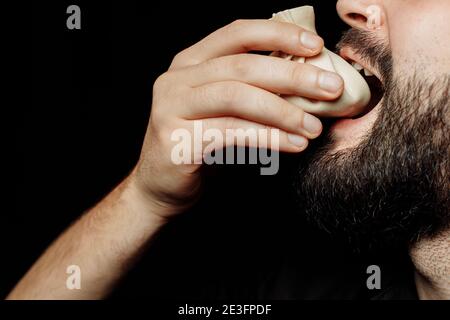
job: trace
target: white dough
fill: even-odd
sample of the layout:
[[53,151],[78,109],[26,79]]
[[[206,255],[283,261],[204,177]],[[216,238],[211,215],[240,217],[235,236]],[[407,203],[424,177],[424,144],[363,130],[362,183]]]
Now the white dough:
[[[311,58],[302,58],[277,52],[271,55],[303,63],[308,63],[329,71],[337,72],[343,78],[345,86],[343,95],[338,99],[333,101],[314,101],[304,98],[296,96],[283,96],[286,100],[310,113],[320,116],[327,117],[349,117],[354,116],[362,112],[365,106],[369,103],[371,96],[370,90],[368,85],[362,76],[352,66],[339,56],[325,48],[320,54]],[[283,11],[273,15],[272,20],[293,23],[308,30],[317,34],[315,26],[315,16],[313,7],[309,6],[303,6],[298,8]]]

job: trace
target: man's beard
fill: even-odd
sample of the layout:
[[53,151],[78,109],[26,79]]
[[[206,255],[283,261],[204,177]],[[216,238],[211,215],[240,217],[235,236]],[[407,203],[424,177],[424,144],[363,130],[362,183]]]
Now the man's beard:
[[325,137],[311,150],[306,154],[296,181],[300,204],[309,219],[328,232],[347,238],[355,249],[370,248],[379,248],[410,245],[424,237],[432,237],[450,226],[450,110],[449,101],[450,79],[448,74],[435,79],[424,77],[418,72],[406,79],[394,77],[391,53],[384,44],[374,42],[367,33],[351,29],[341,40],[340,46],[349,45],[381,72],[385,93],[379,115],[371,130],[357,147],[333,152],[333,136]]

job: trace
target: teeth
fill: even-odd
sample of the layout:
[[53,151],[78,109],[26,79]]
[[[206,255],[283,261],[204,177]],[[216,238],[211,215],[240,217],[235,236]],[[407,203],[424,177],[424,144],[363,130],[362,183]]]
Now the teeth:
[[355,62],[353,62],[352,65],[357,71],[365,70],[364,71],[365,76],[374,76],[374,74],[368,70],[366,69],[361,65]]
[[362,66],[359,64],[355,62],[353,62],[352,65],[356,70],[360,71],[364,69],[363,66]]
[[374,74],[373,73],[366,69],[364,69],[364,74],[367,76],[374,76]]

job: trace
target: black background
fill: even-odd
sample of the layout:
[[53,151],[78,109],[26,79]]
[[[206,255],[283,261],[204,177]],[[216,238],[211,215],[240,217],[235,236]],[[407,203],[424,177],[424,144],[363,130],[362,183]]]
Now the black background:
[[[158,75],[166,70],[175,54],[215,30],[239,18],[269,18],[273,12],[306,4],[315,5],[319,33],[325,38],[327,47],[333,48],[345,27],[336,14],[335,1],[219,1],[197,2],[145,1],[77,1],[33,2],[32,51],[32,103],[21,108],[16,133],[16,148],[17,160],[15,210],[7,214],[7,224],[1,227],[8,240],[4,242],[0,295],[6,294],[54,238],[82,213],[95,204],[126,176],[137,162],[150,111],[152,84]],[[282,298],[285,291],[277,287],[277,272],[288,260],[306,276],[296,281],[306,286],[314,282],[321,288],[329,286],[328,278],[338,274],[340,284],[354,281],[364,287],[365,266],[352,262],[350,253],[307,225],[296,212],[291,187],[297,161],[296,156],[283,156],[278,176],[259,176],[259,168],[255,166],[230,166],[215,168],[206,183],[205,196],[195,208],[166,227],[151,250],[128,276],[112,297],[167,297],[174,298],[255,297],[272,298],[263,292],[272,292]],[[81,30],[67,30],[66,25],[66,7],[75,3],[81,7]],[[303,297],[300,284],[299,291],[289,293],[294,297]],[[344,293],[334,290],[337,297],[345,297]]]

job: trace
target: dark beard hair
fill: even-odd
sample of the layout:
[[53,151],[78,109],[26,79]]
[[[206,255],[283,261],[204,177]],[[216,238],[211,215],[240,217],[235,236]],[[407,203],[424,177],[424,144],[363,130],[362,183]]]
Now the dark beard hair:
[[371,130],[357,147],[332,152],[333,136],[328,136],[317,142],[318,146],[306,154],[295,183],[299,198],[299,203],[307,218],[329,233],[346,239],[355,250],[396,248],[410,245],[425,237],[432,237],[450,227],[450,108],[449,103],[450,77],[447,73],[429,80],[416,71],[414,76],[394,78],[390,51],[384,44],[373,41],[368,33],[352,29],[342,39],[340,46],[349,45],[381,71],[385,93],[382,103],[380,113]]

